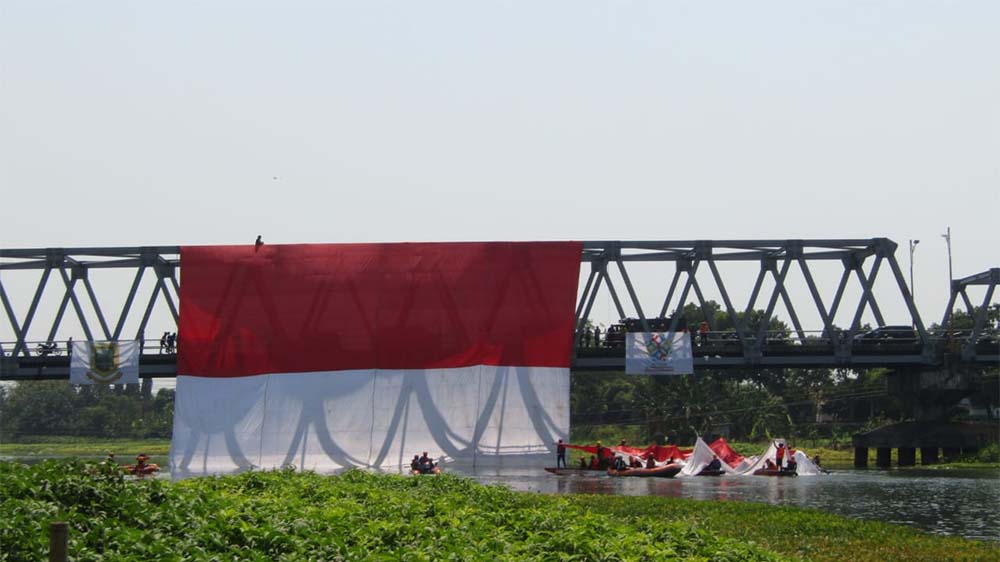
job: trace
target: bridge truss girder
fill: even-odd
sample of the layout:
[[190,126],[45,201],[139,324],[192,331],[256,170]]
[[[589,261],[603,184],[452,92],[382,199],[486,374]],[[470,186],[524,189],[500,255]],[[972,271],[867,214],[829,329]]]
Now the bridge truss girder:
[[[839,240],[584,241],[581,262],[590,269],[576,308],[577,343],[592,312],[596,296],[605,286],[621,319],[627,316],[623,302],[631,304],[640,323],[648,327],[650,318],[666,318],[669,311],[682,309],[692,294],[712,329],[716,328],[696,272],[706,267],[738,340],[739,352],[735,356],[719,357],[696,353],[695,367],[806,366],[877,366],[895,364],[933,364],[940,361],[941,346],[925,328],[895,256],[896,244],[887,238]],[[46,341],[52,341],[71,306],[87,340],[142,339],[155,306],[164,302],[176,327],[179,305],[180,248],[176,246],[140,247],[20,249],[0,251],[0,307],[15,336],[15,342],[0,342],[0,356],[4,356],[4,379],[30,373],[63,376],[66,358],[40,357],[31,347],[31,328],[38,323],[39,301],[50,284],[62,291],[59,305],[49,321]],[[860,353],[853,345],[866,310],[880,327],[886,323],[873,289],[877,276],[886,268],[919,336],[919,345],[909,354]],[[810,339],[798,313],[803,310],[788,294],[788,278],[797,270],[808,288],[810,304],[821,320],[822,335],[829,340],[828,350],[818,355],[776,354],[768,351],[766,328],[780,300],[788,314],[797,345]],[[111,269],[131,272],[132,282],[118,317],[109,316],[90,280],[91,271]],[[654,303],[641,302],[629,272],[640,263],[669,262],[675,266],[671,280],[664,279],[665,294]],[[4,283],[4,273],[30,270],[41,272],[25,314],[19,318]],[[724,279],[719,265],[734,262],[754,263],[760,266],[747,303],[735,303],[731,291],[736,281]],[[982,313],[993,297],[998,268],[984,273],[953,282],[949,312],[960,295],[971,312],[974,308],[965,289],[972,285],[988,285]],[[828,306],[810,267],[822,262],[842,265],[840,278]],[[574,369],[622,368],[621,357],[587,357],[577,354]],[[156,276],[152,292],[143,302],[136,302],[138,289],[149,269]],[[170,376],[170,358],[147,362],[150,376]],[[764,316],[756,331],[743,323],[743,317],[761,303]],[[977,356],[974,338],[963,348],[963,359],[971,361],[996,361],[995,356]],[[833,325],[839,309],[853,307],[852,321],[845,331]],[[845,291],[853,278],[861,290],[857,303],[845,303]],[[123,333],[128,320],[141,308],[143,314],[134,335]],[[976,318],[976,336],[985,330],[985,319]],[[761,294],[766,279],[774,283],[770,294]],[[619,276],[622,284],[616,286],[609,269]],[[88,320],[87,308],[96,322]],[[646,314],[658,309],[656,317]]]
[[[132,312],[138,290],[147,270],[152,270],[155,275],[154,289],[145,303],[144,313],[134,336],[126,339],[143,339],[152,311],[159,300],[166,303],[176,327],[179,310],[179,248],[170,246],[156,247],[64,248],[0,250],[0,305],[17,340],[12,345],[0,343],[0,354],[29,358],[34,353],[29,344],[29,331],[35,320],[40,301],[55,273],[56,279],[62,281],[62,294],[60,303],[51,320],[46,341],[53,341],[63,321],[67,307],[71,305],[87,341],[101,340],[116,341],[123,338],[124,327]],[[90,280],[92,270],[134,270],[131,286],[122,309],[112,327]],[[4,272],[40,270],[41,275],[34,290],[31,302],[22,320],[19,320],[4,283]],[[84,303],[88,303],[98,322],[94,327],[85,312]],[[88,301],[82,301],[77,292],[78,283],[83,286]]]
[[[598,291],[606,284],[620,318],[627,317],[618,293],[608,273],[608,266],[613,263],[620,274],[627,293],[642,325],[648,327],[648,318],[637,298],[627,270],[627,264],[639,262],[674,262],[675,269],[657,318],[666,318],[682,276],[686,277],[676,304],[677,311],[685,305],[692,289],[710,330],[716,330],[715,320],[708,311],[702,289],[695,274],[703,263],[709,268],[723,302],[729,322],[735,328],[746,359],[752,361],[763,356],[766,329],[779,298],[784,303],[799,343],[805,343],[806,335],[793,302],[786,288],[786,280],[792,263],[797,265],[809,289],[813,304],[822,321],[824,337],[830,338],[836,356],[849,357],[854,337],[860,330],[862,317],[866,309],[870,310],[879,326],[885,326],[885,321],[872,289],[883,263],[887,263],[926,354],[932,354],[931,340],[915,306],[912,295],[894,255],[897,245],[888,238],[854,240],[736,240],[657,242],[584,242],[583,262],[591,264],[591,271],[577,307],[576,325],[578,338],[586,324]],[[761,265],[746,307],[736,310],[718,267],[721,262],[753,262]],[[829,308],[825,305],[809,265],[821,261],[839,261],[843,266],[843,271]],[[852,275],[858,279],[862,292],[848,330],[842,333],[833,323]],[[754,334],[743,323],[743,318],[756,308],[764,280],[769,273],[774,282],[774,288],[768,298],[763,321]],[[677,329],[680,315],[674,315],[671,330]],[[867,272],[863,268],[870,257],[872,262]]]
[[[957,298],[961,297],[966,309],[967,314],[973,319],[974,326],[970,334],[962,345],[961,354],[962,358],[968,360],[976,357],[976,344],[984,334],[988,324],[988,315],[997,287],[1000,282],[1000,268],[993,268],[986,271],[960,279],[952,280],[949,301],[941,325],[945,330],[949,328]],[[975,307],[968,293],[969,287],[980,286],[985,287],[984,297],[979,306]],[[992,306],[1000,306],[993,303]]]

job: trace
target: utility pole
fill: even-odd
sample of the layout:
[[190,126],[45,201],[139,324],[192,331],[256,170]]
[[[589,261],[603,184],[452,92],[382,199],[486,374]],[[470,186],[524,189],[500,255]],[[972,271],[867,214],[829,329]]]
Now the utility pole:
[[914,252],[916,247],[920,241],[919,239],[909,239],[910,282],[910,286],[911,298],[915,298],[914,275],[913,276],[914,268]]
[[953,279],[952,263],[951,240],[950,229],[950,225],[947,229],[946,233],[941,235],[945,239],[947,247],[948,258],[949,268],[949,296],[951,293],[951,287]]

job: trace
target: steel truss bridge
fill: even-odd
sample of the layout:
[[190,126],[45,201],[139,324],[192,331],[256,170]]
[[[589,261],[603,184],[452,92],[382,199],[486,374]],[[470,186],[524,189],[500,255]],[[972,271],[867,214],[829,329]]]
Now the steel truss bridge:
[[[576,309],[576,345],[573,370],[622,370],[625,352],[606,341],[598,346],[588,339],[588,325],[598,294],[609,295],[617,315],[643,330],[681,327],[678,311],[690,303],[699,308],[710,331],[694,348],[696,369],[805,367],[856,368],[887,366],[934,367],[950,358],[972,364],[996,364],[1000,359],[996,335],[986,318],[1000,280],[1000,267],[952,281],[950,298],[940,325],[947,327],[959,298],[974,321],[973,329],[929,331],[919,314],[895,254],[898,245],[887,238],[864,239],[794,240],[606,241],[584,242],[581,260],[586,277]],[[180,292],[180,248],[176,246],[87,248],[0,249],[0,300],[4,317],[15,335],[12,341],[0,341],[0,380],[68,378],[67,342],[55,339],[70,307],[85,340],[141,340],[144,350],[139,368],[142,377],[176,377],[175,355],[158,347],[158,339],[144,340],[155,309],[165,306],[176,330]],[[880,275],[888,280],[888,294],[881,284],[881,299],[900,299],[909,313],[905,323],[913,327],[912,337],[865,332],[862,321],[867,312],[879,328],[887,326],[874,286]],[[648,291],[638,292],[632,278],[650,279],[645,268],[659,265],[654,301]],[[791,334],[767,330],[780,302],[790,324]],[[723,331],[705,295],[707,290],[719,296],[727,329]],[[814,271],[832,266],[840,278],[830,291]],[[116,289],[98,294],[91,278],[100,276]],[[790,298],[790,287],[795,281],[807,288],[806,297]],[[805,327],[801,321],[803,310],[820,319],[818,325]],[[735,302],[733,295],[750,289],[748,302]],[[744,268],[738,275],[725,270],[734,263]],[[33,281],[21,282],[21,275],[33,276],[34,290],[27,296]],[[28,303],[18,315],[15,302]],[[39,306],[46,298],[53,306]],[[110,302],[123,300],[119,308]]]

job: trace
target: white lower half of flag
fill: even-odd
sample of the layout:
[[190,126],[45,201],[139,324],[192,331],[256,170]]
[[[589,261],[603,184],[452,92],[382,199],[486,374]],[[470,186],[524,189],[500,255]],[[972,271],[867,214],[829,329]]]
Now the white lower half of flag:
[[91,384],[138,384],[139,350],[138,342],[132,341],[78,341],[72,343],[70,366],[70,383],[82,385]]
[[538,463],[542,456],[550,456],[555,440],[569,438],[569,369],[543,367],[473,366],[469,367],[420,370],[365,370],[262,375],[239,377],[178,376],[175,417],[169,463],[174,477],[294,466],[300,469],[327,472],[346,467],[363,467],[408,471],[412,457],[424,453],[450,464],[480,468]]
[[691,341],[689,332],[661,333],[628,333],[626,337],[626,374],[655,375],[680,375],[693,373],[693,358]]

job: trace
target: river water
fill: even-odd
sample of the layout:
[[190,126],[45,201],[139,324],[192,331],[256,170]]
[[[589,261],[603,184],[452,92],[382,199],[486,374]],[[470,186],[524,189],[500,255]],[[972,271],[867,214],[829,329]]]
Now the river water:
[[911,526],[934,534],[962,536],[973,539],[1000,542],[1000,471],[968,470],[854,470],[836,471],[827,475],[790,478],[746,477],[616,478],[598,475],[555,476],[544,472],[510,471],[469,474],[473,479],[485,483],[500,483],[522,491],[558,494],[569,493],[629,495],[650,495],[707,500],[745,501],[810,508],[855,518],[875,520]]

